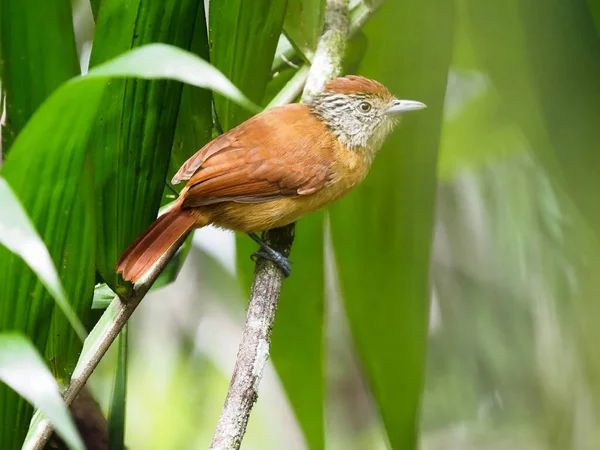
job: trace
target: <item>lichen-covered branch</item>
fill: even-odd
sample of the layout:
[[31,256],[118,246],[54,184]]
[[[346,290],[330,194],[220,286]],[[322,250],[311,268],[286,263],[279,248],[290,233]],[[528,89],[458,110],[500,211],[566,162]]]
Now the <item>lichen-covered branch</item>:
[[345,52],[348,35],[348,0],[328,0],[326,8],[324,30],[318,45],[304,90],[302,100],[305,103],[310,101],[314,96],[322,91],[326,84],[341,73],[343,57]]
[[[270,350],[270,337],[283,279],[283,272],[270,261],[258,260],[242,337],[232,378],[226,400],[218,422],[211,446],[211,450],[238,450],[241,445],[253,405],[258,396],[258,388]],[[302,97],[303,102],[309,102],[312,97],[323,89],[326,83],[340,74],[348,33],[348,0],[327,0],[324,31],[318,45]],[[288,256],[293,242],[294,224],[267,232],[263,235],[263,239],[274,249]]]
[[[243,438],[253,405],[257,398],[258,388],[269,354],[271,332],[284,275],[281,270],[270,261],[258,260],[255,271],[255,275],[250,297],[242,339],[239,348],[236,362],[227,397],[210,448],[214,450],[222,450],[239,449]],[[290,226],[265,232],[263,238],[276,251],[288,256],[292,245],[294,228]]]

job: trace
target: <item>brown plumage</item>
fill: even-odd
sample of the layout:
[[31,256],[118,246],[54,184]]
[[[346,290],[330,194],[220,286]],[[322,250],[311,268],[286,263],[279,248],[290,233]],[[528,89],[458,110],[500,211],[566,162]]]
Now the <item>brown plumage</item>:
[[[366,176],[374,154],[394,124],[386,112],[399,102],[381,84],[365,78],[352,76],[333,80],[311,105],[296,104],[270,109],[255,116],[209,143],[189,159],[172,179],[173,185],[186,180],[187,184],[171,208],[154,222],[122,255],[117,265],[117,271],[126,279],[135,282],[182,236],[191,230],[211,224],[228,229],[245,232],[261,231],[286,225],[334,201],[347,193]],[[365,111],[365,97],[369,102],[369,112]]]

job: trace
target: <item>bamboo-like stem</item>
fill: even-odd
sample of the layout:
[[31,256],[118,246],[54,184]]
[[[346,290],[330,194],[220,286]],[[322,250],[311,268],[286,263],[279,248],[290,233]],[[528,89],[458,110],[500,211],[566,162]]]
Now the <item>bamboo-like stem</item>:
[[[258,260],[242,337],[232,378],[223,409],[218,422],[211,446],[211,450],[236,450],[240,448],[250,416],[252,408],[258,396],[258,388],[270,350],[270,339],[282,283],[284,278],[281,270],[271,262]],[[310,69],[303,94],[302,102],[308,102],[323,89],[326,83],[340,74],[348,35],[348,0],[327,0],[325,27],[316,51],[313,63]],[[293,242],[294,224],[265,233],[262,238],[274,249],[288,256]]]

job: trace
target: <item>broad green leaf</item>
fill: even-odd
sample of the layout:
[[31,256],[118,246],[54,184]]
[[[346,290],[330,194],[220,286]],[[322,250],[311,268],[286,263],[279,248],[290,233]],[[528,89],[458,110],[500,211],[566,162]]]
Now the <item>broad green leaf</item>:
[[324,276],[324,213],[316,213],[299,221],[296,226],[296,234],[291,256],[294,261],[293,268],[293,275],[284,282],[273,333],[271,353],[275,367],[304,434],[309,450],[320,450],[325,448],[324,435],[324,389],[325,385],[324,370],[324,299],[325,295]]
[[[534,91],[529,55],[526,50],[525,33],[519,8],[519,1],[513,0],[492,5],[472,0],[457,0],[460,21],[467,32],[458,34],[460,40],[462,34],[470,35],[471,68],[480,69],[497,93],[499,121],[513,121],[524,135],[530,148],[536,149],[537,155],[554,174],[560,174],[543,122],[539,101]],[[511,26],[512,33],[506,33],[505,26]]]
[[[480,56],[495,52],[494,58],[488,58],[485,63],[490,77],[504,103],[505,109],[520,127],[539,161],[543,163],[558,192],[565,193],[573,205],[564,202],[569,213],[569,222],[579,225],[566,235],[567,248],[574,249],[585,248],[585,267],[579,270],[576,294],[568,300],[574,309],[578,331],[575,335],[577,350],[582,356],[582,369],[587,386],[598,386],[600,379],[600,359],[597,355],[596,346],[598,335],[595,319],[599,316],[598,300],[600,289],[596,274],[600,266],[598,247],[600,223],[600,208],[598,202],[600,159],[598,144],[600,138],[597,79],[600,75],[600,42],[594,20],[598,18],[598,3],[581,0],[566,2],[551,0],[541,8],[532,0],[500,2],[494,10],[474,1],[467,2],[472,27],[481,37],[473,44]],[[558,447],[568,445],[580,436],[579,430],[550,426],[549,437]],[[507,49],[511,44],[501,40],[501,29],[509,23],[511,27],[511,35],[519,38],[519,59]],[[592,388],[588,400],[591,408],[597,408],[600,403],[600,392]],[[553,408],[554,417],[545,411],[546,418],[555,422],[557,408]]]
[[325,0],[288,0],[287,11],[284,24],[284,31],[290,41],[307,60],[312,60],[323,26],[325,7]]
[[[20,200],[48,249],[72,308],[80,314],[80,318],[85,324],[91,301],[94,278],[94,256],[93,218],[89,164],[84,150],[92,121],[105,84],[101,79],[65,84],[52,95],[34,115],[16,139],[2,169],[2,174]],[[15,255],[8,254],[7,250],[0,248],[0,331],[13,330],[25,333],[42,353],[48,345],[48,335],[55,302],[35,274]],[[0,435],[0,449],[12,449],[20,445],[26,432],[31,410],[11,392],[0,387],[0,422],[15,433]],[[53,321],[52,336],[61,335],[61,344],[50,344],[56,353],[48,355],[57,376],[66,380],[73,365],[81,342],[61,315],[57,313],[54,320],[63,321],[62,330],[57,330]]]
[[[187,159],[211,140],[213,124],[212,105],[212,91],[185,84],[183,88],[181,98],[167,178],[167,183],[170,183],[171,179]],[[198,8],[190,50],[194,54],[207,61],[209,60],[209,50],[204,2],[200,2]],[[171,199],[173,192],[166,188],[163,197],[167,197],[163,201]],[[172,187],[178,192],[185,187],[184,182]],[[167,194],[171,194],[168,198]]]
[[600,141],[600,111],[598,107],[600,96],[597,85],[600,74],[600,41],[586,0],[563,2],[559,0],[549,0],[542,12],[534,0],[524,0],[517,3],[523,20],[527,57],[531,64],[535,94],[542,109],[542,117],[558,163],[564,177],[564,187],[580,210],[595,230],[600,228],[600,209],[597,196],[600,186],[598,175],[600,171],[600,153],[597,146]]
[[111,450],[123,450],[125,441],[126,407],[127,381],[128,333],[126,324],[122,331],[116,339],[115,343],[118,347],[118,358],[108,420],[109,438],[109,445]]
[[[73,450],[83,450],[84,446],[67,407],[63,401],[58,385],[34,346],[26,337],[15,333],[0,333],[0,379],[39,410],[49,419],[57,433],[69,446]],[[11,429],[3,421],[3,434],[10,434]]]
[[79,73],[79,66],[75,45],[70,0],[58,0],[50,2],[43,0],[3,0],[0,4],[0,39],[1,51],[0,70],[4,88],[7,92],[7,123],[3,131],[5,138],[3,149],[5,153],[31,116],[42,103],[60,84]]
[[[113,83],[96,75],[81,77],[62,86],[42,105],[19,136],[3,167],[2,174],[20,199],[45,243],[57,268],[67,296],[73,302],[74,310],[89,313],[94,283],[94,258],[93,205],[89,159],[86,150],[89,135],[107,84]],[[28,335],[39,349],[49,348],[49,358],[53,361],[55,373],[62,379],[67,379],[74,363],[72,359],[78,348],[68,336],[71,328],[63,327],[62,333],[53,326],[53,336],[63,336],[49,345],[47,341],[50,317],[54,303],[38,279],[20,258],[0,247],[0,330],[19,330]],[[162,46],[157,55],[161,58],[133,70],[127,59],[110,62],[98,68],[110,76],[168,76],[175,71],[179,77],[182,72],[205,67],[204,62],[192,55],[185,53],[190,58],[182,58],[181,50]],[[31,413],[17,396],[0,387],[0,421],[15,431],[12,435],[0,434],[0,448],[12,449],[21,444]],[[167,74],[156,69],[157,65],[163,66],[173,61]],[[187,64],[191,61],[199,62],[196,66]],[[134,58],[139,61],[139,53],[134,53]],[[30,180],[35,173],[35,184]],[[117,70],[122,63],[122,71]],[[53,356],[51,348],[57,353]]]
[[369,175],[357,190],[331,208],[332,237],[344,302],[352,335],[369,385],[392,448],[402,450],[416,448],[420,401],[423,385],[428,325],[429,283],[428,278],[436,184],[436,163],[447,75],[453,48],[453,3],[434,0],[419,2],[386,2],[364,29],[371,48],[385,51],[367,52],[359,73],[384,83],[397,97],[423,101],[429,108],[404,116],[399,127],[388,140],[377,157]]
[[72,327],[78,332],[80,339],[84,340],[87,334],[85,328],[69,304],[52,260],[44,244],[20,203],[4,179],[0,177],[0,205],[4,214],[0,218],[0,243],[21,257],[35,273],[56,301],[65,316],[69,318]]
[[[90,70],[86,76],[88,78],[105,78],[110,77],[115,78],[142,77],[151,80],[157,79],[164,80],[177,80],[201,88],[210,88],[247,109],[255,113],[259,112],[259,107],[246,98],[244,94],[234,85],[218,70],[210,64],[191,53],[171,45],[161,44],[149,44],[142,47],[134,49]],[[162,61],[159,66],[156,61]]]
[[[294,242],[290,257],[294,262],[292,266],[292,275],[284,281],[272,335],[271,352],[273,362],[286,393],[302,429],[309,449],[316,450],[324,448],[324,326],[324,250],[323,213],[316,213],[302,219],[296,225]],[[250,255],[258,249],[257,244],[245,235],[238,235],[237,240],[238,270],[249,294],[251,284],[254,264],[250,261]]]
[[[209,37],[211,44],[211,62],[255,103],[260,104],[264,95],[267,83],[271,77],[271,67],[277,43],[281,32],[287,4],[287,0],[233,0],[226,2],[211,2],[209,10]],[[250,112],[217,95],[215,99],[216,112],[222,129],[226,131],[236,126],[251,116]]]
[[[130,287],[129,283],[121,284],[115,272],[115,265],[120,255],[156,218],[165,184],[180,103],[182,85],[173,81],[157,80],[148,81],[130,80],[113,80],[108,88],[95,124],[90,146],[94,158],[97,223],[97,268],[104,280],[113,290],[122,292]],[[239,99],[244,99],[225,77],[207,63],[184,50],[190,47],[198,10],[198,0],[170,0],[159,2],[144,0],[125,2],[118,0],[103,0],[98,15],[95,39],[90,62],[90,76],[104,76],[144,69],[146,79],[166,78],[175,79],[202,87],[213,87]],[[116,58],[114,64],[95,68],[99,64],[133,47],[134,51],[124,59]],[[147,43],[156,43],[147,47],[135,48]],[[171,44],[181,49],[175,49],[164,44]]]

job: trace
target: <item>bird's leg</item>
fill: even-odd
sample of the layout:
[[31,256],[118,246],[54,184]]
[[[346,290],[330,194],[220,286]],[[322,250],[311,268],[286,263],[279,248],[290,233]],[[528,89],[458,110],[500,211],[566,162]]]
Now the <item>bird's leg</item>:
[[249,237],[253,239],[257,243],[260,245],[261,249],[251,255],[251,259],[255,261],[259,258],[263,258],[271,261],[275,263],[283,272],[285,277],[289,276],[291,272],[291,264],[293,261],[284,256],[270,247],[255,233],[248,233]]

